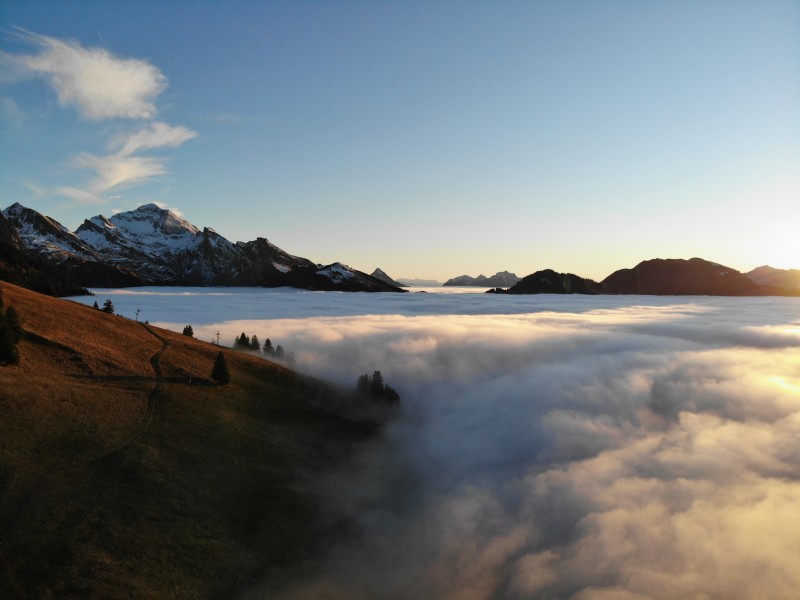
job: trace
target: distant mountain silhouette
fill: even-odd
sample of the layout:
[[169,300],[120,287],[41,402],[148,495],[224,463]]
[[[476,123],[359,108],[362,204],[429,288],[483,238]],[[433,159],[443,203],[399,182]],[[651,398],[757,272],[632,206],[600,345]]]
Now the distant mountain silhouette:
[[778,269],[764,265],[744,274],[758,284],[763,285],[777,286],[789,289],[800,290],[800,270],[796,269]]
[[371,273],[371,277],[375,278],[388,284],[397,287],[408,287],[407,285],[397,281],[392,278],[381,269],[377,268]]
[[569,273],[559,273],[551,269],[545,269],[526,276],[515,285],[506,290],[498,288],[492,289],[488,293],[523,294],[598,294],[600,287],[597,282]]
[[435,280],[431,279],[413,278],[402,278],[399,280],[401,284],[411,287],[438,287],[442,286],[442,282]]
[[632,268],[615,271],[600,283],[571,274],[559,273],[551,269],[539,271],[525,277],[517,284],[508,289],[494,288],[489,293],[518,294],[594,294],[689,295],[732,296],[800,296],[800,289],[796,279],[800,271],[794,270],[784,271],[765,266],[755,270],[755,277],[767,282],[776,281],[784,285],[763,285],[737,270],[699,258],[686,259],[654,259],[644,261]]
[[463,275],[450,279],[442,285],[447,286],[486,287],[507,287],[515,285],[520,279],[517,275],[507,271],[497,272],[494,276],[487,277],[481,274],[477,277],[472,277],[468,275]]
[[747,296],[778,295],[790,295],[785,288],[759,285],[750,278],[735,269],[699,258],[686,259],[655,259],[643,261],[631,269],[621,269],[611,274],[601,282],[602,292],[609,294],[682,295]]

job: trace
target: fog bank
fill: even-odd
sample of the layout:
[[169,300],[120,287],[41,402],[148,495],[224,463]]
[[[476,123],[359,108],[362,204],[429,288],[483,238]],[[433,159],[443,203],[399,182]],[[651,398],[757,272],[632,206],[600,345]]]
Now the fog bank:
[[[578,299],[543,297],[514,304],[464,295],[398,304],[361,298],[340,314],[329,305],[323,310],[299,301],[285,318],[259,319],[253,313],[194,326],[204,340],[218,330],[230,338],[242,331],[275,340],[294,352],[298,369],[354,388],[358,374],[378,369],[403,398],[400,416],[387,428],[385,445],[371,448],[360,457],[360,469],[334,475],[320,484],[328,505],[351,516],[357,527],[353,536],[334,542],[319,564],[310,566],[305,577],[284,591],[280,598],[410,598],[626,600],[653,598],[795,599],[800,586],[800,314],[797,299],[624,298]],[[262,589],[247,597],[268,597]],[[164,323],[178,329],[179,320]]]

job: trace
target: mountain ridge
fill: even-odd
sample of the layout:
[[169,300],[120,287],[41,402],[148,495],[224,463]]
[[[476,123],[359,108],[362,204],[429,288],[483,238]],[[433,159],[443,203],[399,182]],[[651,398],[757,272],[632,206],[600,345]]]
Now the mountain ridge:
[[340,263],[322,265],[288,253],[261,237],[249,242],[231,242],[209,227],[199,228],[169,210],[150,204],[142,205],[133,210],[115,214],[110,218],[100,215],[87,219],[73,233],[55,220],[16,202],[1,212],[15,230],[26,251],[45,260],[58,269],[70,271],[75,282],[82,287],[124,287],[140,285],[260,286],[269,287],[287,286],[310,290],[333,291],[404,292],[400,288]]
[[[518,294],[537,294],[544,293],[567,294],[642,295],[697,295],[720,296],[800,296],[800,287],[793,288],[776,285],[759,284],[746,274],[718,263],[695,257],[691,259],[651,259],[640,262],[635,267],[618,269],[599,283],[570,273],[558,273],[550,268],[535,272],[508,289],[496,288],[488,290],[489,293]],[[770,271],[761,272],[773,277],[781,276],[780,270],[769,267]]]
[[441,284],[445,286],[484,287],[509,287],[514,285],[522,279],[515,274],[507,271],[503,271],[489,277],[487,277],[481,274],[475,278],[468,275],[463,275],[452,278]]

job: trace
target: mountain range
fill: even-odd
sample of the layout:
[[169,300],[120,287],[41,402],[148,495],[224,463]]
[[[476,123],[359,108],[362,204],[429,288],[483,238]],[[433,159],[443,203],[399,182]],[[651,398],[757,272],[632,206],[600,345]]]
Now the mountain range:
[[83,287],[123,287],[141,285],[214,285],[275,287],[286,286],[312,290],[341,291],[403,292],[399,287],[339,263],[322,265],[288,253],[261,237],[249,242],[231,242],[209,227],[200,229],[171,211],[149,204],[107,218],[101,215],[85,220],[74,233],[55,220],[16,202],[1,212],[0,229],[9,241],[0,247],[0,274],[9,272],[9,282],[20,278],[27,272],[19,261],[40,262],[52,277],[61,277],[64,281],[53,285],[56,293]]
[[800,271],[775,269],[765,266],[746,273],[700,258],[685,259],[655,259],[643,261],[634,267],[618,270],[599,282],[568,273],[558,273],[550,269],[535,272],[508,289],[496,288],[487,291],[491,293],[526,294],[554,293],[559,294],[619,294],[674,295],[749,296],[800,296]]
[[[125,287],[143,285],[244,286],[289,287],[325,291],[404,292],[400,284],[378,268],[370,275],[338,263],[323,265],[288,253],[261,237],[249,242],[231,242],[209,227],[200,229],[169,210],[150,204],[108,218],[99,215],[86,220],[73,233],[54,219],[16,203],[0,212],[0,279],[53,295],[75,295],[86,292],[87,287]],[[631,268],[617,270],[600,282],[547,269],[533,273],[521,279],[506,270],[489,277],[465,275],[448,280],[444,286],[490,287],[493,293],[524,294],[548,293],[678,295],[761,296],[769,295],[800,296],[800,269],[784,270],[763,266],[746,273],[701,258],[646,260]]]
[[521,279],[515,274],[507,271],[497,272],[494,276],[487,277],[481,274],[477,277],[472,277],[468,275],[463,275],[449,279],[442,286],[488,287],[507,287],[515,285]]

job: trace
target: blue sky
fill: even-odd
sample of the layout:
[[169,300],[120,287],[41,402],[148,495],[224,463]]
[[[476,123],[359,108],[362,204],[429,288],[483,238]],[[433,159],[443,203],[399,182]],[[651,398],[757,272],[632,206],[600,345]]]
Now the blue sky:
[[446,278],[508,269],[522,275],[547,267],[598,279],[647,258],[700,256],[745,271],[761,264],[800,268],[800,12],[795,1],[607,2],[48,2],[5,0],[0,5],[0,128],[0,205],[22,202],[74,228],[85,218],[155,201],[177,210],[197,226],[211,226],[233,241],[265,236],[286,250],[319,262],[341,261],[368,272],[378,265],[395,277]]

